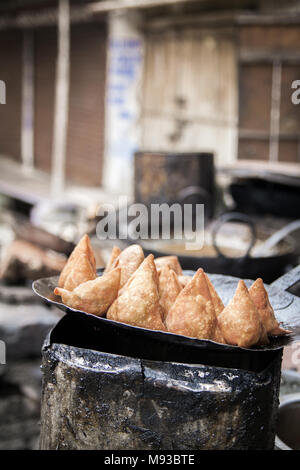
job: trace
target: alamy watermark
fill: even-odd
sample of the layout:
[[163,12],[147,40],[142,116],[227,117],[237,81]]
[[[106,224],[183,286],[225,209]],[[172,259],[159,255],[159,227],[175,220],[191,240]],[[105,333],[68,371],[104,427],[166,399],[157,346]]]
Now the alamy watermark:
[[0,80],[0,104],[6,104],[6,85],[4,81],[2,80]]
[[4,341],[2,340],[0,340],[0,365],[6,364],[6,345]]
[[296,105],[300,104],[300,80],[294,80],[292,83],[291,88],[296,90],[292,93],[291,98],[292,103]]
[[200,250],[204,244],[204,204],[184,204],[174,203],[170,205],[166,203],[146,205],[138,203],[128,204],[128,198],[125,196],[121,196],[118,201],[118,208],[111,204],[105,204],[100,207],[97,216],[101,218],[96,227],[97,239],[104,240],[108,239],[113,240],[119,239],[142,240],[174,240],[183,242],[186,250]]

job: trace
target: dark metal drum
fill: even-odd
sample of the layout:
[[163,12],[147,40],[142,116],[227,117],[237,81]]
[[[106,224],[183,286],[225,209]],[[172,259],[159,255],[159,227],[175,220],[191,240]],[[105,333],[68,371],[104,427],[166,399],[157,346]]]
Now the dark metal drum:
[[154,152],[142,151],[144,152],[136,152],[134,161],[135,177],[134,197],[135,202],[145,204],[148,208],[152,204],[157,204],[166,203],[170,205],[177,203],[205,204],[205,214],[207,218],[212,218],[214,207],[214,157],[212,153]]
[[[272,449],[274,445],[282,349],[274,351],[273,358],[263,370],[258,372],[232,368],[226,368],[190,363],[141,359],[127,355],[126,348],[120,355],[54,342],[46,342],[43,349],[43,382],[40,449],[65,449],[160,450],[235,449]],[[98,348],[102,349],[103,334],[100,329],[98,333]],[[117,345],[118,338],[110,336],[109,340]],[[70,322],[68,328],[78,328],[78,324]]]

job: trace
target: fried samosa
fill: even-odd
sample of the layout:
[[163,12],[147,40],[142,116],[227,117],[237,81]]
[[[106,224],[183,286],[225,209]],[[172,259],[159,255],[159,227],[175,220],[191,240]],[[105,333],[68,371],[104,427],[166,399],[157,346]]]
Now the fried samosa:
[[140,245],[134,244],[124,249],[115,260],[112,265],[113,268],[117,267],[121,267],[121,272],[120,289],[125,285],[132,275],[142,263],[144,259],[144,254],[143,250]]
[[219,343],[224,344],[226,344],[226,342],[223,335],[220,327],[217,320],[217,323],[214,334],[213,335],[212,340]]
[[207,275],[206,273],[205,275],[206,279],[209,290],[211,297],[215,310],[217,316],[223,311],[224,307],[224,305],[215,288],[213,284]]
[[81,253],[72,264],[72,269],[68,272],[64,282],[63,288],[72,292],[76,287],[85,282],[96,279],[97,275],[95,270],[91,265],[89,259],[85,253]]
[[191,280],[178,295],[165,320],[168,331],[178,334],[201,339],[211,339],[214,337],[217,321],[213,305],[209,292],[203,270],[199,268]]
[[106,265],[104,272],[105,273],[109,272],[113,267],[116,260],[121,253],[121,249],[117,246],[114,246],[111,253],[110,257]]
[[120,294],[110,307],[107,313],[107,318],[113,320],[140,327],[155,330],[166,330],[165,326],[162,320],[163,310],[159,302],[158,278],[153,255],[149,255],[142,263]]
[[66,279],[73,268],[75,263],[77,263],[78,258],[81,254],[85,254],[87,257],[94,272],[96,277],[96,262],[89,236],[86,233],[81,239],[72,252],[60,275],[58,283],[58,287],[64,287]]
[[183,286],[181,287],[185,287],[187,284],[192,278],[192,276],[184,275],[178,275],[178,279],[180,283]]
[[170,309],[174,303],[178,295],[183,288],[178,279],[178,277],[174,270],[169,268],[168,266],[163,266],[161,270],[159,277],[159,289],[160,303],[163,308],[163,319],[164,321]]
[[213,285],[209,279],[206,273],[200,268],[202,272],[199,283],[199,293],[208,301],[212,303],[216,317],[216,323],[214,331],[211,338],[214,341],[221,343],[226,343],[218,324],[216,307],[219,308],[220,306],[219,301],[221,301]]
[[260,316],[254,303],[251,298],[244,280],[240,280],[235,293],[230,302],[218,316],[218,322],[222,333],[226,343],[243,347],[249,347],[253,345],[260,344],[264,342],[268,342],[265,329],[260,318]]
[[55,288],[54,292],[56,295],[60,295],[64,304],[72,308],[99,316],[103,316],[117,297],[120,281],[120,276],[121,272],[120,268],[116,268],[101,276],[100,276],[95,279],[81,284],[72,291],[59,287]]
[[182,268],[180,264],[177,256],[170,255],[168,256],[164,256],[155,258],[155,263],[156,267],[160,272],[160,269],[164,266],[166,266],[174,270],[177,275],[182,275]]
[[276,320],[274,311],[269,300],[268,294],[264,286],[263,280],[259,277],[251,286],[249,289],[249,293],[257,309],[263,324],[265,328],[268,335],[272,335],[277,336],[283,335],[291,333],[291,331],[281,328],[278,321]]

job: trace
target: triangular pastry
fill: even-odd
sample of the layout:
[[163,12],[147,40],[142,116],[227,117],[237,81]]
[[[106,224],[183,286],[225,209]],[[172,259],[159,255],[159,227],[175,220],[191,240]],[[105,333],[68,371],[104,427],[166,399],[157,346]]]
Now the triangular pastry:
[[[217,319],[219,317],[218,316],[224,308],[224,305],[215,288],[206,273],[204,273],[207,284],[207,285],[214,308]],[[212,339],[217,342],[220,343],[226,343],[226,342],[224,338],[219,325],[217,320],[217,322],[214,334]]]
[[213,285],[209,279],[206,273],[200,268],[202,272],[200,277],[199,288],[199,292],[207,301],[212,302],[216,317],[216,322],[214,331],[211,337],[212,340],[221,343],[226,343],[218,324],[216,306],[218,310],[220,307],[219,301],[221,301]]
[[105,273],[109,272],[113,267],[116,260],[121,253],[121,249],[117,246],[114,246],[111,253],[110,257],[106,265],[104,272]]
[[64,282],[64,288],[70,291],[72,291],[81,284],[90,280],[94,280],[97,277],[96,272],[91,265],[89,259],[86,254],[82,253],[76,259],[72,265],[72,269],[68,272]]
[[217,316],[221,313],[224,308],[224,305],[215,288],[213,284],[209,278],[207,274],[205,274],[206,279],[209,290],[211,297],[215,310]]
[[159,301],[158,282],[158,278],[153,255],[148,255],[141,265],[124,288],[121,293],[113,303],[107,313],[107,318],[113,320],[140,327],[155,330],[160,330],[165,331],[166,329],[163,323],[162,318],[163,311]]
[[258,311],[264,326],[266,330],[267,334],[276,336],[283,335],[291,333],[291,331],[281,328],[279,322],[276,320],[274,310],[269,300],[268,294],[264,286],[263,280],[259,277],[251,286],[249,289],[249,293]]
[[164,256],[155,258],[155,263],[156,267],[160,272],[160,269],[164,266],[168,266],[169,268],[174,270],[177,275],[182,275],[182,268],[180,264],[177,256],[173,255],[167,255],[169,256]]
[[179,281],[176,273],[171,269],[167,266],[164,266],[161,270],[159,277],[159,289],[160,303],[163,308],[163,320],[164,320],[175,301],[178,295],[183,288]]
[[181,287],[185,287],[187,284],[192,278],[192,276],[186,275],[178,275],[178,279],[180,283],[183,286]]
[[81,284],[72,291],[62,288],[57,287],[54,291],[55,295],[60,295],[64,304],[72,308],[99,316],[103,316],[116,298],[118,294],[120,279],[120,268],[115,268],[108,273],[98,277],[94,280],[88,281]]
[[240,279],[235,293],[230,302],[218,316],[218,322],[226,342],[226,343],[243,347],[249,347],[256,344],[260,344],[264,341],[267,341],[265,329],[263,325],[256,307],[253,302],[244,281]]
[[60,275],[58,283],[59,287],[64,287],[65,281],[70,272],[73,268],[75,263],[76,263],[78,258],[81,254],[85,254],[89,260],[90,264],[96,275],[96,262],[89,236],[86,233],[80,240],[72,252],[67,261]]
[[210,296],[203,270],[200,267],[189,282],[179,294],[176,299],[167,316],[165,321],[168,331],[178,334],[201,339],[212,339],[214,335],[217,322],[216,316]]
[[226,344],[226,342],[223,335],[220,327],[217,320],[217,323],[214,334],[213,335],[212,340],[219,343],[224,344]]
[[134,244],[124,249],[115,260],[112,264],[113,268],[117,267],[121,267],[121,271],[120,290],[124,286],[132,275],[144,260],[144,254],[143,250],[140,245]]

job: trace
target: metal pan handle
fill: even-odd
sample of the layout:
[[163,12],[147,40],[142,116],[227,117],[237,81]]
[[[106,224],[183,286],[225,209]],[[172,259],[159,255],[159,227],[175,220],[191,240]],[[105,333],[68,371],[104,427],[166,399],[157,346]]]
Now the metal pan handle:
[[178,194],[178,199],[181,204],[183,204],[185,200],[192,196],[199,196],[206,202],[210,201],[211,197],[209,193],[205,188],[196,185],[194,186],[188,186],[182,189]]
[[294,268],[273,282],[271,285],[273,288],[273,286],[279,289],[283,290],[287,290],[292,287],[300,281],[300,264]]
[[226,223],[231,222],[238,222],[246,224],[250,228],[251,234],[251,238],[246,252],[243,257],[244,258],[249,257],[251,251],[256,242],[257,238],[255,225],[251,219],[246,215],[241,213],[235,212],[230,212],[222,215],[216,220],[212,228],[212,242],[214,247],[216,251],[220,257],[227,258],[227,257],[221,250],[218,245],[216,240],[217,234],[222,226]]

